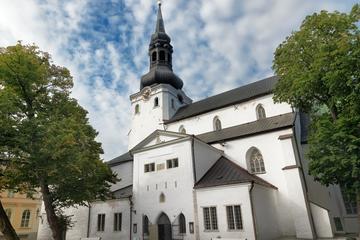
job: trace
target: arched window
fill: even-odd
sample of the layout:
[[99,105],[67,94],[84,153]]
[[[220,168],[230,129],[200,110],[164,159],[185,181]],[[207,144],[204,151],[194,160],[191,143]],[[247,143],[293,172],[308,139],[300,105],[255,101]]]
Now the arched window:
[[136,104],[135,107],[135,114],[139,114],[140,112],[140,108],[139,104]]
[[253,148],[249,149],[246,158],[247,156],[248,167],[251,173],[255,173],[256,174],[261,173],[265,173],[265,167],[262,154],[260,152],[257,148]]
[[154,107],[158,107],[159,105],[159,100],[157,96],[154,100]]
[[181,213],[179,216],[179,231],[181,234],[185,234],[186,232],[186,223],[185,216]]
[[165,61],[165,51],[161,50],[160,53],[159,61],[160,60],[161,61]]
[[186,130],[182,124],[179,128],[179,132],[185,134],[186,134]]
[[145,214],[143,217],[143,233],[146,235],[150,234],[149,233],[149,220],[147,216]]
[[165,197],[164,193],[161,193],[159,199],[160,204],[161,203],[165,202]]
[[257,119],[262,119],[266,118],[266,115],[264,107],[260,104],[258,106],[257,104],[256,111],[257,115]]
[[220,119],[216,116],[217,117],[214,117],[213,121],[213,125],[214,131],[218,131],[222,129],[221,123]]
[[29,227],[30,217],[30,210],[24,210],[22,214],[21,225],[21,227]]
[[157,55],[156,57],[157,53],[155,52],[153,52],[152,55],[152,60],[153,62],[156,61]]

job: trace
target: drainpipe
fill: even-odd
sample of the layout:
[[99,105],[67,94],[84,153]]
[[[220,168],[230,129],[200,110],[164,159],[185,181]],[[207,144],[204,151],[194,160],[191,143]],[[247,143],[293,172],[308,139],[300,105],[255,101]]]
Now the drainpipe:
[[89,204],[88,211],[88,215],[87,230],[87,238],[91,237],[90,236],[90,228],[91,214],[91,203],[87,203]]
[[256,222],[255,217],[253,204],[253,200],[252,191],[254,187],[254,181],[251,181],[251,188],[249,190],[250,199],[251,209],[252,214],[253,224],[255,239],[256,240],[257,238]]
[[129,199],[130,209],[130,229],[129,227],[130,231],[128,232],[130,232],[129,236],[130,236],[129,240],[132,240],[132,217],[133,207],[133,203],[130,195]]

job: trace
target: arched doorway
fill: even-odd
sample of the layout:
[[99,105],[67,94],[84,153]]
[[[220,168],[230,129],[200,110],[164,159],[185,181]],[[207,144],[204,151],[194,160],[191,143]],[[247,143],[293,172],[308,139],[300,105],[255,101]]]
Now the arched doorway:
[[161,240],[172,240],[172,228],[171,223],[168,217],[165,213],[162,213],[159,217],[157,222],[158,228],[158,239]]

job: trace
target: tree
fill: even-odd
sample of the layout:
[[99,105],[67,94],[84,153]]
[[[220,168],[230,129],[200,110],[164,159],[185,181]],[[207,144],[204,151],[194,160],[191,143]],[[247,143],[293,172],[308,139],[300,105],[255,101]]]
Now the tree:
[[333,184],[339,184],[349,193],[357,196],[358,215],[360,225],[360,33],[359,29],[360,11],[360,6],[356,3],[349,14],[336,12],[331,13],[324,11],[306,17],[299,30],[294,32],[282,43],[278,47],[275,52],[273,64],[274,71],[280,78],[274,92],[274,101],[279,102],[286,102],[299,109],[310,114],[311,118],[311,126],[309,140],[309,172],[317,180],[326,185]]
[[97,133],[89,123],[86,111],[70,95],[73,82],[70,73],[66,68],[57,66],[53,63],[49,54],[41,51],[34,45],[24,45],[20,42],[15,45],[2,49],[0,55],[0,157],[2,161],[7,163],[2,179],[7,182],[8,187],[30,194],[37,190],[41,192],[47,216],[54,240],[60,240],[70,223],[70,218],[64,214],[64,209],[71,206],[86,205],[90,200],[110,198],[110,185],[116,181],[116,177],[107,165],[101,161],[100,156],[103,152],[100,144],[95,139]]

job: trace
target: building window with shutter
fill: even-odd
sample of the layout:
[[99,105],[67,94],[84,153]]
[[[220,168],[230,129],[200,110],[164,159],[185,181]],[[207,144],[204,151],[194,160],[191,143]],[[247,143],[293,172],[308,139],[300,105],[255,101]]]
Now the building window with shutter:
[[203,210],[204,224],[204,228],[207,232],[208,231],[218,230],[217,217],[216,207],[204,207]]
[[105,227],[105,214],[98,214],[97,229],[97,231],[102,232],[104,231]]
[[115,213],[114,216],[114,231],[121,231],[122,229],[122,213]]
[[227,219],[228,227],[229,230],[242,230],[243,228],[242,218],[241,213],[241,209],[240,205],[234,205],[232,206],[226,206]]

